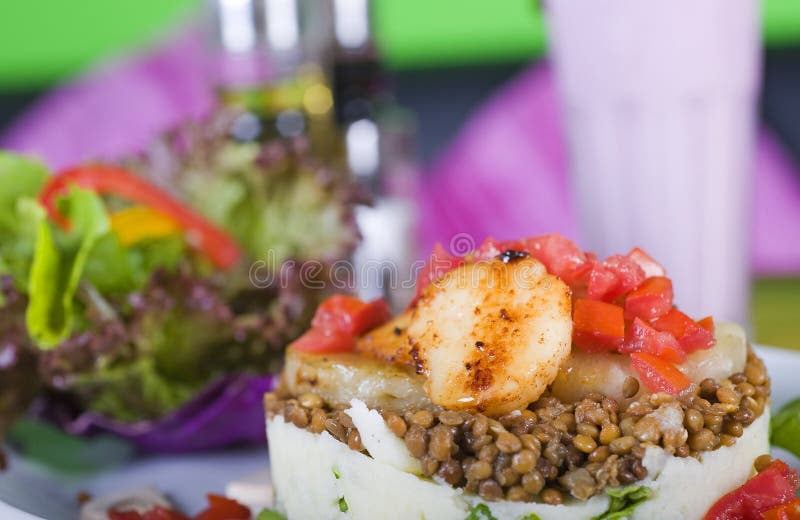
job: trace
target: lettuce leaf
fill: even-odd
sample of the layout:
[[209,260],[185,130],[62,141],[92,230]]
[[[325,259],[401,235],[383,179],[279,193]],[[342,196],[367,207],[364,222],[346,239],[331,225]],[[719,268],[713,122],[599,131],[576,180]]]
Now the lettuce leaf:
[[784,405],[771,419],[771,441],[772,445],[781,447],[791,452],[796,456],[800,457],[800,397]]
[[26,313],[26,322],[30,336],[39,347],[45,349],[53,348],[71,334],[74,320],[74,297],[90,253],[98,238],[109,232],[110,227],[102,200],[93,192],[74,188],[62,201],[61,209],[71,224],[69,231],[65,232],[56,229],[45,220],[40,220],[28,286],[29,304]]
[[649,499],[652,495],[652,489],[646,486],[641,486],[633,485],[623,488],[619,488],[615,489],[611,488],[606,490],[606,494],[610,497],[609,507],[605,512],[595,517],[591,520],[619,520],[630,517],[632,513],[640,504]]
[[72,389],[91,396],[87,401],[90,409],[122,421],[135,421],[150,417],[159,417],[183,404],[202,388],[202,383],[184,383],[171,379],[161,372],[152,357],[142,357],[130,363],[107,367],[89,373],[77,375]]
[[47,169],[42,163],[26,157],[0,152],[0,227],[0,275],[9,274],[17,287],[22,290],[26,287],[39,223],[44,216],[44,212],[38,204],[36,199],[48,175]]

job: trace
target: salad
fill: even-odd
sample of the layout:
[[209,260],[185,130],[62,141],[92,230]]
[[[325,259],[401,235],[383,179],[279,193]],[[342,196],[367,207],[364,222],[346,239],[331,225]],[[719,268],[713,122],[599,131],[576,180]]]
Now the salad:
[[390,318],[382,301],[364,302],[345,296],[333,296],[318,307],[310,330],[289,346],[279,387],[265,396],[272,476],[278,511],[290,518],[338,518],[536,519],[705,518],[711,520],[742,518],[782,518],[797,508],[798,472],[769,457],[770,380],[763,363],[750,346],[742,327],[705,317],[690,317],[676,307],[672,284],[663,266],[640,249],[602,259],[556,234],[502,242],[490,239],[465,257],[452,256],[438,246],[418,281],[416,298],[404,313]]
[[[33,158],[0,152],[0,421],[0,433],[37,398],[36,411],[72,431],[110,430],[140,441],[144,449],[169,451],[263,438],[257,415],[236,416],[253,403],[236,403],[236,396],[263,392],[272,383],[262,375],[279,370],[283,347],[305,330],[326,286],[325,269],[303,270],[306,263],[324,264],[348,257],[358,237],[351,210],[354,193],[348,177],[314,163],[300,140],[242,144],[228,137],[227,117],[219,116],[202,125],[187,125],[165,136],[142,154],[116,164],[90,163],[54,173]],[[229,415],[230,432],[200,433],[188,443],[180,429],[196,430],[191,421],[222,395],[214,413]]]

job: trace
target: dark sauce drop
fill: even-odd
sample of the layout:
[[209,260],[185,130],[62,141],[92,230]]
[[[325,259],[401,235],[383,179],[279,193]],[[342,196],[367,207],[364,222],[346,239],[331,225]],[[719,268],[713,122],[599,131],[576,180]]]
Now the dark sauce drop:
[[501,253],[497,258],[505,264],[513,263],[514,262],[520,260],[529,256],[529,253],[524,251],[514,250],[509,249]]

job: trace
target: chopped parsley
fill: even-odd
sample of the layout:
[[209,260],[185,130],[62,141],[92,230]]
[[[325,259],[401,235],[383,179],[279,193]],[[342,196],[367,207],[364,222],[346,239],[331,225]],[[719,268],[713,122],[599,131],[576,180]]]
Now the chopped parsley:
[[350,509],[344,497],[341,497],[338,501],[339,510],[342,512],[346,512]]

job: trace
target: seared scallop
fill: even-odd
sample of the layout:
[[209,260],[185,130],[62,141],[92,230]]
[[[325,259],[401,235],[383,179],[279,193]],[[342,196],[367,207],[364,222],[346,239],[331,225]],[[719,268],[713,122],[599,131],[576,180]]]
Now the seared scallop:
[[539,261],[521,254],[509,258],[463,265],[449,272],[425,289],[412,312],[410,323],[406,332],[412,358],[418,372],[428,376],[424,386],[432,402],[449,409],[477,410],[495,416],[523,408],[538,398],[555,378],[560,367],[570,354],[572,328],[570,290],[560,279],[548,273]]

